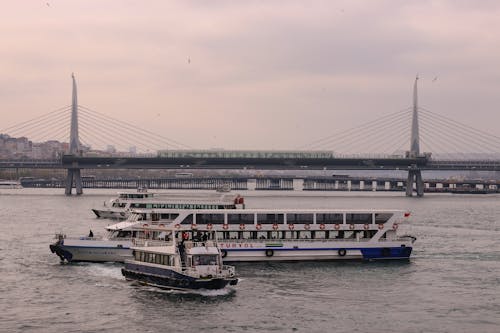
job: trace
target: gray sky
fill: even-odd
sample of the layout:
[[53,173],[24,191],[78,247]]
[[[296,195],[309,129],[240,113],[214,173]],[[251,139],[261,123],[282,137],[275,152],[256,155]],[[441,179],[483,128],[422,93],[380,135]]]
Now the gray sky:
[[165,135],[187,145],[198,148],[222,147],[228,149],[292,149],[327,135],[411,106],[414,76],[419,73],[420,104],[428,109],[499,136],[500,72],[500,1],[352,1],[86,1],[3,1],[0,23],[0,87],[1,128],[30,119],[71,103],[71,72],[76,74],[79,90],[79,103],[92,109]]

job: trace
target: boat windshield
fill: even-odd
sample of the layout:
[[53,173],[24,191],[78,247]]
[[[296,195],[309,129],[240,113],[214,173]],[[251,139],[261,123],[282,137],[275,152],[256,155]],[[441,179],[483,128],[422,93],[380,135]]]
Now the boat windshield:
[[193,258],[193,266],[204,265],[217,265],[217,255],[194,255]]

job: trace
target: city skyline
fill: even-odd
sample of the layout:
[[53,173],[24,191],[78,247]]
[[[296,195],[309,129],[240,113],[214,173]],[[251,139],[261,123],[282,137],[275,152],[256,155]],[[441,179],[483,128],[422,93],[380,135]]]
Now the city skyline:
[[498,118],[494,109],[499,101],[500,71],[496,65],[500,52],[498,37],[500,6],[495,2],[472,3],[451,1],[402,2],[384,1],[369,3],[359,1],[315,2],[254,2],[236,3],[220,1],[205,5],[193,2],[152,2],[145,5],[141,2],[39,2],[29,1],[4,5],[5,17],[0,24],[5,35],[0,50],[2,66],[0,82],[3,128],[49,112],[71,102],[71,72],[76,74],[79,90],[79,103],[105,114],[165,135],[189,146],[204,149],[216,147],[228,149],[293,149],[338,131],[354,127],[361,122],[383,116],[411,106],[413,79],[419,74],[420,106],[498,136]]

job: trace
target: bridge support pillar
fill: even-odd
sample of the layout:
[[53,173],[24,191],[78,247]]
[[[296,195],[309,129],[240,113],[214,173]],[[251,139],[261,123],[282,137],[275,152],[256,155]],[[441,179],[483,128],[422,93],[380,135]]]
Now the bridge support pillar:
[[73,183],[75,186],[76,190],[76,194],[79,195],[83,194],[82,185],[81,173],[81,169],[68,169],[68,173],[66,181],[65,194],[67,195],[71,195],[72,193]]
[[424,184],[421,173],[421,170],[417,169],[410,169],[408,172],[408,176],[406,186],[406,196],[410,197],[413,196],[413,184],[415,184],[415,186],[416,192],[418,197],[422,197],[424,194]]

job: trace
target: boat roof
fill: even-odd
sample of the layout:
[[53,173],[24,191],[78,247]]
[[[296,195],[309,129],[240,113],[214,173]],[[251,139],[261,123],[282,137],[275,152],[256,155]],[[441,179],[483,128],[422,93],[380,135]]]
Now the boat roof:
[[215,255],[219,254],[217,247],[211,246],[205,247],[207,246],[196,246],[198,247],[193,247],[188,250],[190,255],[204,255],[215,254]]
[[106,226],[106,229],[111,231],[118,230],[122,230],[135,225],[141,224],[141,221],[121,221],[123,222],[118,222],[118,223]]
[[[204,195],[199,195],[179,194],[173,195],[166,193],[157,193],[153,196],[151,196],[144,198],[123,198],[121,197],[115,198],[120,200],[135,201],[150,203],[158,203],[158,201],[167,202],[180,202],[184,203],[187,202],[191,203],[204,202],[234,202],[234,199],[242,196],[235,194],[222,194],[220,192],[216,193],[212,193]],[[118,193],[121,194],[138,194],[136,193]]]
[[[265,208],[261,209],[255,208],[246,208],[244,209],[229,209],[225,210],[217,209],[182,209],[182,212],[193,212],[199,214],[203,213],[222,214],[226,213],[229,214],[241,214],[264,213],[332,213],[334,214],[347,213],[408,213],[408,210],[392,209],[330,209],[326,208],[302,209],[295,208],[287,209],[275,209]],[[143,214],[146,213],[176,212],[177,213],[181,211],[180,209],[157,208],[151,209],[142,209],[132,209],[131,213]]]

